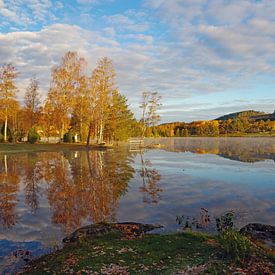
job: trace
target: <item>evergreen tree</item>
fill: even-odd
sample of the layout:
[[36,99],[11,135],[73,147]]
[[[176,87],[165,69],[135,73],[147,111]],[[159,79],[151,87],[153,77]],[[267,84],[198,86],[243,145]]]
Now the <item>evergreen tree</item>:
[[127,140],[131,136],[132,128],[133,130],[134,116],[132,112],[131,112],[127,103],[127,98],[123,95],[121,95],[116,89],[112,94],[112,102],[109,108],[109,113],[107,121],[105,127],[104,131],[104,135],[110,140],[119,141],[123,140]]

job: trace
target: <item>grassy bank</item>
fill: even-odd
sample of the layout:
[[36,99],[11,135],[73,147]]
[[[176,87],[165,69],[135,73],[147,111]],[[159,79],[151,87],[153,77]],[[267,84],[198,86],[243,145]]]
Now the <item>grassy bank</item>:
[[146,235],[141,238],[126,239],[117,233],[108,233],[110,234],[83,240],[77,243],[66,245],[63,249],[34,261],[29,268],[24,271],[23,274],[131,274],[230,274],[237,270],[243,274],[258,274],[252,272],[256,270],[260,272],[259,274],[271,274],[273,273],[261,273],[264,269],[272,272],[272,264],[271,259],[266,257],[252,254],[247,261],[238,264],[229,257],[225,255],[222,247],[215,237],[206,235],[191,233],[180,233],[165,235]]
[[[87,150],[87,148],[85,144],[76,144],[78,143],[72,144],[67,144],[63,143],[59,144],[36,144],[22,143],[18,144],[14,143],[8,143],[6,144],[0,143],[0,153],[10,153],[31,152],[45,152],[62,151]],[[104,149],[106,147],[96,145],[92,145],[88,147],[92,149],[95,148],[100,148]]]

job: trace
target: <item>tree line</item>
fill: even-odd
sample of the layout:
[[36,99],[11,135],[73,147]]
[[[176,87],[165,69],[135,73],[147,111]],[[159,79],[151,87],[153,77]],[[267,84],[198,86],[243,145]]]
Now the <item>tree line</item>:
[[265,133],[270,134],[274,132],[275,128],[275,121],[267,120],[255,120],[248,117],[237,117],[237,118],[225,120],[196,121],[189,123],[179,122],[167,123],[152,127],[146,128],[146,137],[178,137],[201,136],[220,136],[235,135],[256,134],[260,134]]
[[141,106],[142,118],[138,121],[129,107],[126,97],[119,92],[116,83],[116,73],[112,60],[106,57],[99,59],[96,67],[89,76],[86,75],[87,61],[76,52],[69,51],[62,58],[60,64],[52,69],[50,87],[46,99],[42,105],[39,87],[39,80],[34,77],[30,81],[25,94],[23,108],[16,98],[17,89],[15,81],[19,73],[12,64],[5,64],[0,69],[0,141],[6,142],[10,141],[22,141],[27,136],[28,140],[32,143],[38,140],[40,136],[47,138],[58,136],[60,140],[69,142],[78,141],[85,142],[89,145],[92,140],[97,143],[109,142],[125,140],[132,136],[144,136],[147,127],[156,125],[160,120],[157,110],[160,105],[160,98],[157,92],[143,92]]

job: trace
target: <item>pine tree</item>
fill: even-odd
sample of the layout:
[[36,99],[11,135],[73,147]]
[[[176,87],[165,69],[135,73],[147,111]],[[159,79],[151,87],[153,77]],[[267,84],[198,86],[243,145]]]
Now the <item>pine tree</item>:
[[108,136],[110,140],[119,141],[123,140],[127,140],[131,135],[132,130],[134,121],[134,116],[132,112],[131,112],[127,103],[127,98],[123,95],[121,95],[116,89],[112,94],[112,102],[110,107],[109,108],[109,115],[106,124],[104,133]]

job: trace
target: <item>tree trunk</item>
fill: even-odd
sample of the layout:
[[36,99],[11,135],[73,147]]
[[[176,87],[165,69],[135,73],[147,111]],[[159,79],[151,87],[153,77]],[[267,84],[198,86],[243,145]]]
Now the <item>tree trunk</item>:
[[8,174],[8,170],[7,159],[7,155],[4,155],[4,160],[5,172],[6,176]]
[[103,141],[103,123],[101,120],[100,125],[99,134],[99,138],[98,143],[102,143]]
[[80,132],[80,138],[79,138],[82,143],[82,117],[80,120],[80,129],[79,134]]
[[89,146],[90,144],[90,139],[92,128],[92,122],[90,122],[89,127],[89,129],[87,138],[87,142],[86,146]]
[[6,110],[5,118],[4,131],[4,142],[6,143],[8,141],[7,136],[7,128],[8,122],[7,109]]
[[64,134],[64,124],[62,121],[62,125],[60,133],[60,144],[63,140]]

